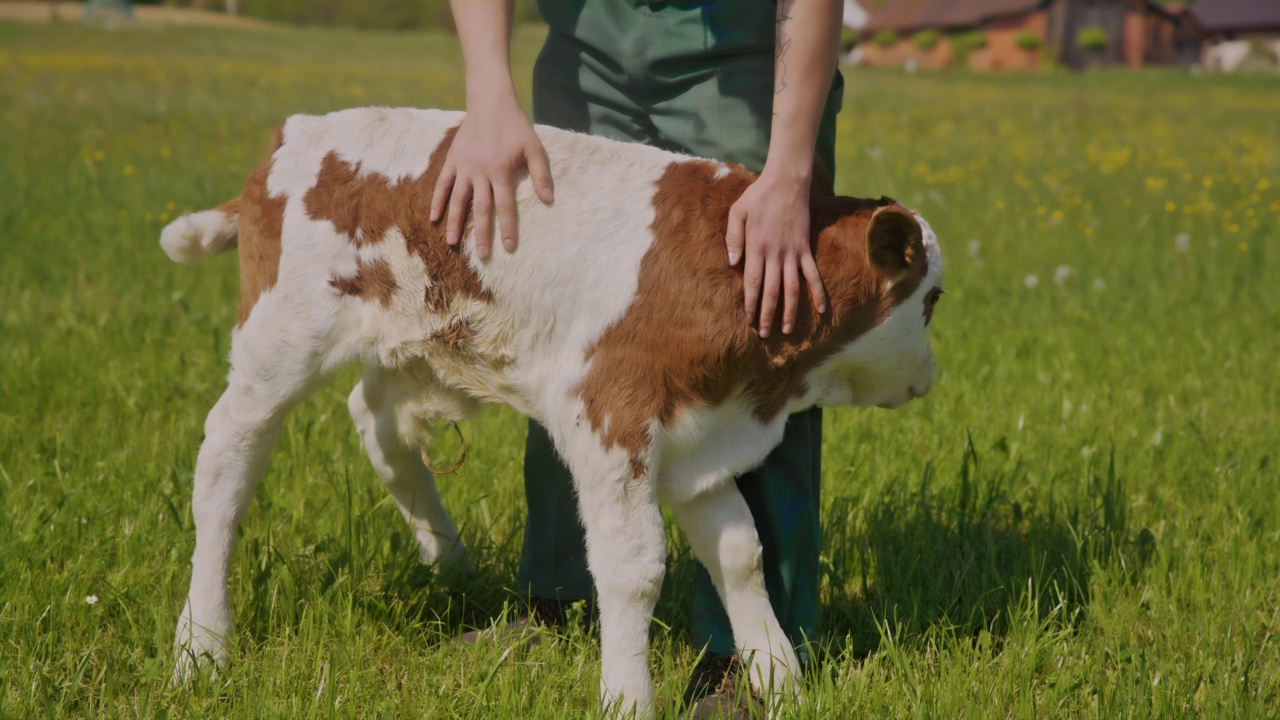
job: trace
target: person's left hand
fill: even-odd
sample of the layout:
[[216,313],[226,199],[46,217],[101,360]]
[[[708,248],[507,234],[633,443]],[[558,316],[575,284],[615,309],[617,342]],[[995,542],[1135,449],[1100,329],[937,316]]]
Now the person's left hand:
[[782,334],[789,334],[793,329],[800,302],[800,276],[802,272],[818,313],[826,311],[825,293],[810,246],[810,212],[809,203],[810,179],[807,175],[772,172],[768,166],[730,209],[726,240],[729,264],[734,267],[744,255],[744,306],[749,324],[754,321],[759,308],[759,334],[763,339],[770,334],[777,310],[780,289],[783,293]]

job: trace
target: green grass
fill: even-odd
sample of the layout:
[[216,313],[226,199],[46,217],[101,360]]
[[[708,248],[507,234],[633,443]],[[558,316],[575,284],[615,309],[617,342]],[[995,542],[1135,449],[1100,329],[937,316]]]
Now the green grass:
[[[828,410],[824,464],[823,645],[794,716],[1275,717],[1280,703],[1280,426],[1280,87],[1273,78],[1190,77],[1173,72],[1019,75],[849,73],[837,181],[843,194],[890,195],[924,212],[945,244],[948,294],[932,325],[940,372],[932,395],[900,411]],[[222,389],[237,297],[236,260],[229,256],[195,269],[170,264],[156,244],[166,220],[233,196],[284,115],[372,103],[458,107],[464,97],[456,41],[444,35],[379,35],[337,31],[85,30],[81,28],[0,26],[0,716],[583,716],[595,712],[599,655],[594,631],[569,630],[536,647],[457,647],[452,638],[519,605],[513,585],[523,522],[520,418],[494,409],[464,425],[472,449],[465,468],[440,484],[480,567],[476,577],[447,583],[419,568],[409,532],[364,459],[342,402],[356,375],[347,371],[293,416],[241,532],[231,576],[236,629],[231,666],[216,680],[174,690],[166,682],[172,635],[189,576],[191,476],[204,416]],[[672,529],[672,562],[654,630],[654,669],[664,698],[679,694],[697,655],[689,643],[692,558]],[[526,30],[515,49],[524,94],[538,36]],[[457,447],[446,437],[435,453],[448,458]]]

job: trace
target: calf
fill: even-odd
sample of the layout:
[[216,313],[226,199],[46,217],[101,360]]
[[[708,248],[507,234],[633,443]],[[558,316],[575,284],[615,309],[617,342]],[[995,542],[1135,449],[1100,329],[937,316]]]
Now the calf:
[[814,198],[811,216],[813,249],[830,300],[825,314],[802,306],[793,333],[761,339],[744,318],[742,273],[726,263],[724,239],[729,208],[755,177],[739,166],[539,126],[557,185],[555,204],[543,205],[525,177],[517,186],[520,249],[479,261],[469,237],[454,247],[428,218],[430,197],[462,113],[403,109],[353,109],[324,116],[291,116],[237,198],[220,207],[180,218],[162,231],[161,245],[173,259],[188,263],[239,246],[241,298],[227,389],[209,413],[195,471],[193,506],[196,534],[191,588],[177,627],[177,678],[185,677],[203,657],[222,663],[232,623],[225,585],[234,532],[268,463],[286,414],[338,366],[360,361],[365,375],[349,396],[349,409],[374,467],[412,527],[424,562],[446,567],[470,561],[417,449],[432,422],[461,420],[484,401],[506,404],[544,424],[574,476],[601,620],[601,696],[606,705],[652,713],[652,690],[646,650],[649,625],[664,573],[665,547],[659,500],[670,505],[719,591],[756,689],[771,696],[794,688],[797,659],[772,610],[763,583],[760,541],[733,477],[755,466],[780,442],[787,415],[815,405],[898,406],[929,391],[935,368],[926,328],[941,290],[942,262],[935,236],[922,219],[888,199]]

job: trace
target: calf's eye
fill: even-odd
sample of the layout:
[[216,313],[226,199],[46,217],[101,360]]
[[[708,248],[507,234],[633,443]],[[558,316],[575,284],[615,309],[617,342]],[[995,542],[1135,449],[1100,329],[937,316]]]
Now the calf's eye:
[[945,292],[940,288],[934,287],[927,295],[925,301],[924,315],[927,326],[931,320],[934,308],[941,297]]

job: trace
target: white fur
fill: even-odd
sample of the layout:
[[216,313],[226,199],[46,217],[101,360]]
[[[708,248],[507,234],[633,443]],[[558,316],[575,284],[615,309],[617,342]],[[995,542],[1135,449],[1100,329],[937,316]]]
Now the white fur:
[[[481,401],[507,404],[544,424],[574,474],[601,614],[601,697],[608,707],[649,716],[654,712],[646,649],[648,629],[663,577],[665,555],[659,497],[671,505],[720,592],[757,688],[771,698],[793,690],[798,665],[764,590],[758,535],[732,477],[758,464],[781,439],[785,413],[762,425],[742,391],[717,407],[687,409],[666,427],[653,418],[646,476],[634,478],[629,453],[603,445],[574,392],[588,371],[587,349],[632,305],[642,258],[652,244],[653,186],[668,165],[688,159],[661,150],[539,127],[556,183],[556,203],[546,207],[536,197],[526,175],[517,184],[521,249],[480,261],[465,238],[468,261],[494,299],[489,303],[462,299],[443,315],[421,301],[432,281],[395,227],[380,241],[358,250],[327,221],[308,218],[303,199],[330,151],[367,172],[408,180],[421,175],[444,132],[462,121],[461,113],[361,108],[321,117],[294,116],[287,123],[266,184],[271,195],[285,198],[282,251],[276,285],[261,296],[245,324],[234,333],[228,387],[209,415],[196,469],[193,510],[197,532],[192,585],[178,625],[176,679],[188,675],[203,656],[224,662],[231,625],[226,579],[234,532],[262,475],[286,413],[339,366],[358,361],[367,368],[348,405],[371,461],[413,529],[423,561],[445,567],[471,562],[416,449],[432,421],[465,418]],[[941,276],[935,237],[925,227],[931,275],[914,298],[812,374],[809,394],[793,403],[790,412],[819,403],[884,404],[927,391],[933,367],[918,300]],[[165,230],[161,240],[171,257],[186,262],[232,247],[235,218],[212,210],[180,219]],[[331,277],[354,275],[358,261],[388,262],[399,286],[389,305],[341,296],[327,283]],[[461,320],[476,330],[472,353],[454,353],[430,340],[431,334]]]
[[658,486],[662,500],[669,503],[683,502],[710,491],[760,464],[782,440],[787,414],[782,412],[767,424],[755,420],[752,403],[740,391],[722,405],[689,409],[682,413],[668,426],[660,429],[656,452],[659,469]]
[[162,232],[160,243],[168,256],[175,261],[190,264],[232,249],[237,245],[237,218],[218,210],[209,210],[184,216],[167,226]]

